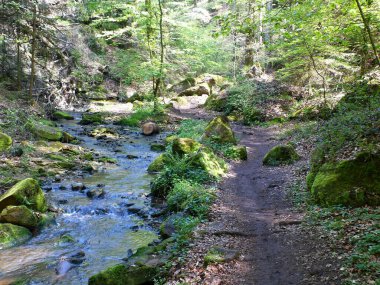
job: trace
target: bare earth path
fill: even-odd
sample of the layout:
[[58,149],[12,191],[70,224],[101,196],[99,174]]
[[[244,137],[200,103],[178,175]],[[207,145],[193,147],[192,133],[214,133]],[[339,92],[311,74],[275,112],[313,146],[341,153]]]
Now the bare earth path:
[[[239,125],[233,125],[234,130],[242,145],[248,146],[249,156],[247,162],[233,163],[227,177],[219,186],[220,191],[218,200],[211,212],[210,222],[206,223],[197,231],[195,240],[186,263],[173,273],[173,285],[183,280],[189,284],[221,284],[278,285],[305,284],[340,284],[339,269],[341,265],[333,256],[334,248],[329,248],[329,244],[319,232],[317,228],[312,228],[301,225],[303,214],[294,210],[287,198],[285,190],[292,180],[294,167],[266,167],[262,165],[262,159],[270,148],[279,143],[275,140],[276,130],[264,128],[250,128]],[[203,257],[212,246],[216,246],[238,252],[241,256],[236,260],[232,260],[224,264],[204,266]],[[182,112],[181,117],[204,118],[209,117],[200,110]]]

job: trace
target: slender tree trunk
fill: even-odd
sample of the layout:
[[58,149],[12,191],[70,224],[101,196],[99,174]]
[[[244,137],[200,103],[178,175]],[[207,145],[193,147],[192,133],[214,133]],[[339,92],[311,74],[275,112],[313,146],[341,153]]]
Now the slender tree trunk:
[[[146,33],[148,49],[149,53],[150,63],[153,64],[153,52],[151,44],[152,32],[152,25],[151,21],[153,17],[152,12],[152,7],[151,0],[145,0],[145,11],[147,12],[148,16],[148,18],[146,26]],[[155,78],[153,75],[152,80],[152,88],[154,91],[155,87]]]
[[372,35],[368,19],[365,16],[361,5],[359,1],[360,0],[355,0],[358,8],[364,25],[370,41],[374,54],[376,62],[380,67],[380,59],[378,55],[375,42]]
[[162,82],[163,74],[164,54],[164,44],[163,25],[163,13],[162,0],[158,0],[159,8],[159,20],[160,42],[160,58],[159,75],[157,79],[156,80],[154,92],[155,101],[154,104],[154,109],[157,110],[158,97],[160,86]]
[[33,12],[32,33],[32,38],[31,57],[31,71],[30,78],[29,93],[29,97],[32,98],[33,96],[33,90],[35,78],[35,62],[36,46],[37,26],[37,4],[34,4]]

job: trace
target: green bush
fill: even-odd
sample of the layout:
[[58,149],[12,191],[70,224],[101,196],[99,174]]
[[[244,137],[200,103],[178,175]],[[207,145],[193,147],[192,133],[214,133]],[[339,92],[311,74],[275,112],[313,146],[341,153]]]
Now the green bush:
[[204,120],[187,119],[182,121],[178,131],[178,137],[183,138],[190,138],[195,140],[199,140],[200,138],[204,133],[208,122]]
[[207,189],[203,186],[197,183],[192,183],[186,180],[180,180],[175,183],[173,189],[169,193],[167,199],[168,208],[173,211],[178,212],[185,212],[193,216],[202,218],[207,214],[210,207],[215,198],[215,194],[212,189]]
[[153,106],[143,106],[145,107],[138,108],[135,112],[128,116],[121,119],[116,123],[124,126],[137,127],[141,124],[140,123],[149,119],[155,119],[159,117],[164,114],[164,112],[162,106],[160,106],[156,111]]

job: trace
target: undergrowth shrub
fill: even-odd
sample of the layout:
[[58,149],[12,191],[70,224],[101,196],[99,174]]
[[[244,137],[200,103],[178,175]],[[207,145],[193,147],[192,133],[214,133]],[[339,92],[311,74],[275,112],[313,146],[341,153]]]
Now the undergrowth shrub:
[[187,119],[182,121],[177,133],[178,133],[178,137],[183,138],[190,138],[195,140],[199,140],[202,135],[204,134],[208,122],[204,120]]
[[128,116],[121,119],[116,123],[124,126],[137,127],[141,124],[140,123],[149,119],[159,121],[161,120],[163,115],[164,115],[164,110],[163,108],[160,104],[159,107],[155,110],[153,106],[145,106],[137,109],[135,112]]

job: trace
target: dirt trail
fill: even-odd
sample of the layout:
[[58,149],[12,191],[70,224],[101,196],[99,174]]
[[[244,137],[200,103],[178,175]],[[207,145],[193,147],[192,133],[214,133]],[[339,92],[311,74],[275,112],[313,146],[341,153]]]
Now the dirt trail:
[[[198,232],[186,265],[173,274],[176,281],[184,281],[190,284],[227,284],[274,285],[309,284],[339,284],[339,264],[329,253],[332,249],[320,239],[320,234],[317,230],[302,226],[303,213],[295,211],[286,196],[286,188],[292,180],[295,167],[267,167],[262,165],[262,160],[269,149],[279,143],[276,139],[276,129],[258,128],[250,128],[235,124],[233,128],[241,144],[248,147],[249,154],[247,162],[233,163],[227,178],[219,186],[220,192],[219,199],[212,209],[210,222],[205,224]],[[217,246],[238,251],[241,255],[240,259],[223,264],[204,267],[203,262],[203,257],[212,246]],[[182,117],[205,118],[210,117],[199,109],[180,114]]]

